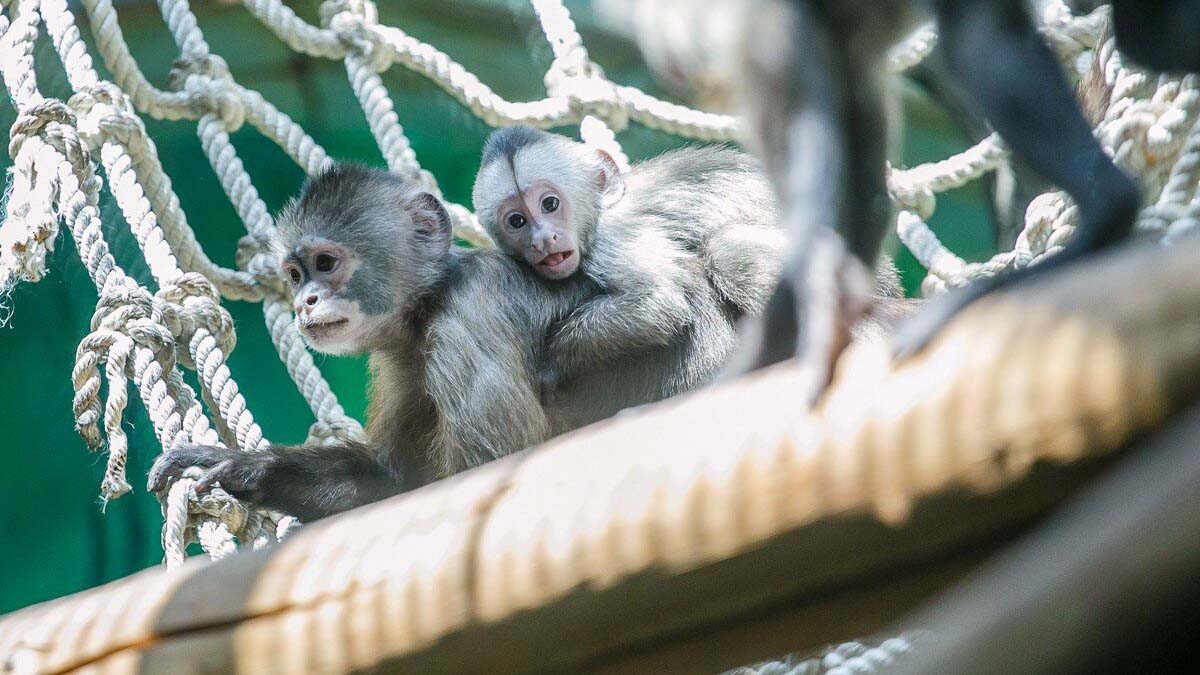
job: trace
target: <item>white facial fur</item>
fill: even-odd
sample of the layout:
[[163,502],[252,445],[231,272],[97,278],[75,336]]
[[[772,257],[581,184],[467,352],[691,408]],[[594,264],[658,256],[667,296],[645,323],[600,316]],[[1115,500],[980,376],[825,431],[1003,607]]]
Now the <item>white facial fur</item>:
[[350,301],[335,297],[322,301],[319,308],[308,315],[296,314],[295,323],[306,343],[315,351],[336,356],[357,354],[368,350],[373,341],[373,336],[379,332],[390,317],[377,315],[373,316],[363,313],[357,300]]
[[[332,355],[344,355],[363,352],[369,348],[372,337],[382,326],[387,317],[370,315],[363,311],[359,300],[345,297],[343,292],[347,284],[361,265],[361,260],[345,247],[318,237],[306,236],[301,238],[292,258],[282,261],[282,274],[293,286],[294,323],[307,344],[316,351]],[[313,258],[320,253],[331,255],[336,259],[336,267],[330,272],[316,271]],[[296,285],[290,276],[298,271],[304,275],[300,284]]]

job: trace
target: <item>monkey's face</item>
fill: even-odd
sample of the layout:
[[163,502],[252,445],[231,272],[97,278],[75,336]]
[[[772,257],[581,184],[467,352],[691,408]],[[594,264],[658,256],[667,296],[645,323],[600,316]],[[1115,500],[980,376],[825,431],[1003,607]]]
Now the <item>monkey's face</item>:
[[559,136],[520,127],[498,130],[489,140],[473,192],[473,200],[478,216],[501,249],[526,262],[538,275],[551,280],[565,279],[575,273],[584,261],[602,209],[612,205],[622,192],[620,175],[615,163],[607,153]]
[[387,309],[372,307],[372,298],[381,295],[378,288],[371,288],[370,273],[371,261],[365,261],[344,245],[315,235],[305,235],[282,261],[282,274],[292,287],[296,325],[308,344],[316,351],[336,355],[360,352],[368,348],[388,316]]
[[565,279],[574,273],[579,265],[578,247],[572,226],[572,207],[564,192],[552,181],[543,179],[535,181],[503,199],[497,209],[497,229],[506,248],[520,253],[529,265],[542,277],[553,280]]

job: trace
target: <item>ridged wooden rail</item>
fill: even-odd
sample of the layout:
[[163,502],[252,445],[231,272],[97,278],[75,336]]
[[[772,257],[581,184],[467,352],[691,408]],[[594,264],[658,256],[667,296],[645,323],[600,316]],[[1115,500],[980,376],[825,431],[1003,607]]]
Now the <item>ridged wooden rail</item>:
[[832,389],[814,413],[803,412],[792,392],[797,372],[788,365],[611,420],[427,488],[309,526],[282,545],[212,564],[198,560],[172,573],[157,569],[0,618],[0,654],[9,673],[236,673],[706,672],[879,629],[954,580],[1104,468],[1109,457],[1195,399],[1200,369],[1200,240],[1172,247],[1136,246],[975,305],[920,356],[894,366],[883,343],[861,343],[844,357]]

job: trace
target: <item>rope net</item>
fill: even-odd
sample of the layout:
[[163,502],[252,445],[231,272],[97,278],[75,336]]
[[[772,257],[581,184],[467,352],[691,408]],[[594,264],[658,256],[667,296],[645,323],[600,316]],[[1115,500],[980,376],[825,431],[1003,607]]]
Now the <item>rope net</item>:
[[[278,278],[266,247],[275,224],[229,138],[246,123],[275,143],[309,176],[329,165],[330,157],[300,126],[259,94],[236,83],[223,59],[211,51],[186,0],[157,0],[179,52],[166,90],[151,85],[130,53],[111,0],[80,0],[101,57],[115,81],[101,80],[65,0],[0,0],[0,76],[17,112],[8,149],[13,162],[5,221],[0,229],[0,293],[19,281],[41,280],[60,225],[66,225],[99,296],[89,333],[80,341],[72,376],[77,430],[91,449],[109,448],[101,495],[106,502],[131,490],[124,471],[128,445],[121,423],[132,379],[163,449],[186,444],[219,444],[252,452],[268,444],[225,362],[237,338],[222,298],[261,302],[264,320],[281,361],[314,414],[309,441],[360,437],[362,428],[339,404],[294,327],[288,294]],[[547,97],[532,101],[507,101],[446,54],[392,26],[382,25],[370,0],[325,0],[319,26],[305,22],[279,0],[243,0],[244,8],[296,52],[343,61],[348,79],[389,169],[439,195],[435,177],[420,167],[379,74],[395,65],[424,75],[488,125],[579,126],[583,141],[603,148],[625,167],[629,163],[615,136],[631,122],[687,138],[712,141],[737,140],[735,118],[686,108],[612,82],[591,58],[561,0],[531,0],[554,57],[544,79]],[[1196,227],[1199,218],[1200,128],[1196,123],[1200,97],[1196,79],[1149,75],[1126,67],[1103,32],[1107,8],[1076,16],[1061,2],[1047,2],[1038,11],[1043,34],[1078,75],[1098,59],[1114,96],[1096,133],[1121,166],[1140,176],[1149,201],[1138,227],[1174,237]],[[968,183],[1007,162],[1007,151],[994,135],[946,160],[888,172],[900,239],[929,271],[922,288],[929,294],[1010,268],[1032,264],[1057,250],[1072,232],[1076,210],[1060,192],[1045,193],[1030,204],[1016,247],[982,263],[968,263],[945,248],[925,223],[936,207],[936,194]],[[196,120],[199,143],[247,232],[238,245],[236,270],[217,265],[201,250],[139,115],[164,120]],[[163,501],[162,543],[168,567],[182,563],[188,543],[196,541],[215,559],[234,553],[239,543],[257,547],[286,535],[297,523],[288,515],[247,509],[218,487],[197,495],[192,473],[175,483]],[[157,290],[139,284],[116,263],[101,228],[100,193],[109,190],[139,246]],[[74,94],[65,100],[43,96],[35,77],[35,41],[44,29]],[[932,51],[937,35],[927,26],[896,46],[888,65],[897,72],[916,66]],[[447,204],[458,236],[475,245],[491,245],[473,214],[463,205]],[[199,392],[184,381],[182,367],[196,372]]]

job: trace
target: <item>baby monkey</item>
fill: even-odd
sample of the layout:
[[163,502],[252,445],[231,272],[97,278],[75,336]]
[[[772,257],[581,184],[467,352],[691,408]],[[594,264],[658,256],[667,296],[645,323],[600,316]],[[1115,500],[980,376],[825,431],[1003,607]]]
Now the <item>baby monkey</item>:
[[[772,189],[757,162],[744,153],[727,147],[688,147],[671,151],[622,171],[605,151],[523,125],[495,131],[485,144],[472,198],[477,214],[500,248],[549,281],[581,276],[596,287],[597,293],[551,327],[542,376],[545,386],[592,371],[634,349],[663,347],[677,342],[692,342],[698,359],[666,396],[711,379],[736,346],[736,320],[759,313],[775,288],[787,239],[779,224]],[[876,291],[885,297],[899,295],[894,266],[883,264]]]

